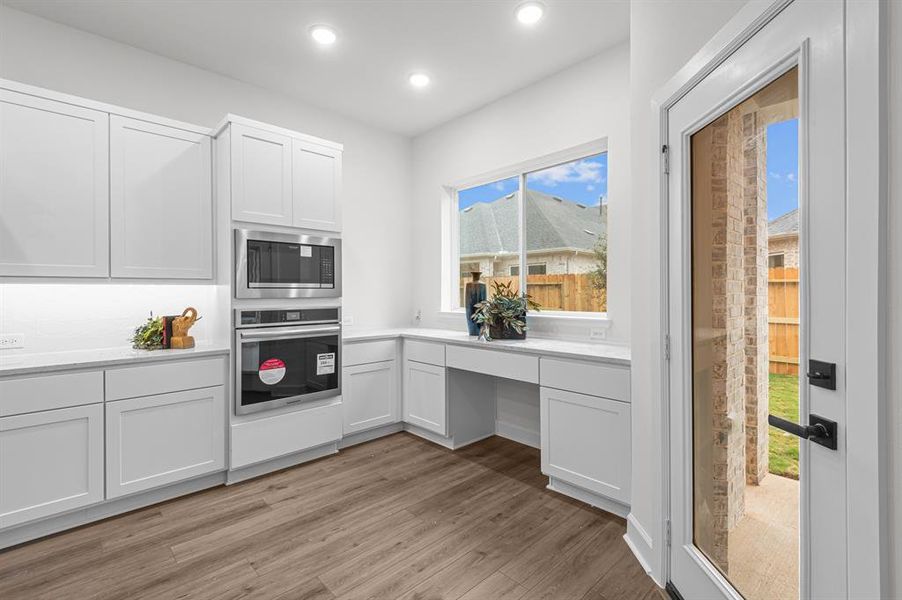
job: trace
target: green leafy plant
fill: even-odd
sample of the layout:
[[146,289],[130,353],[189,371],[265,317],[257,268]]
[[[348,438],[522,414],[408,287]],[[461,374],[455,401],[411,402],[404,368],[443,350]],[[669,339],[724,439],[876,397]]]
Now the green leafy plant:
[[527,294],[521,294],[513,288],[511,282],[504,283],[497,281],[492,282],[493,293],[492,297],[475,305],[471,319],[480,325],[482,335],[487,339],[494,337],[503,337],[505,331],[514,331],[521,336],[527,329],[525,317],[528,310],[541,310],[540,305]]
[[136,349],[150,350],[161,349],[163,344],[163,339],[164,329],[163,322],[161,317],[153,317],[152,313],[146,322],[136,328],[131,339],[132,347]]

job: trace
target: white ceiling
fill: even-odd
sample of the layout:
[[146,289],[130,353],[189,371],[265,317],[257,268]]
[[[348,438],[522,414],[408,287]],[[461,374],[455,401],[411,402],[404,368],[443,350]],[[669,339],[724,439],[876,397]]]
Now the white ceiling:
[[[519,0],[357,0],[331,1],[241,0],[2,0],[3,4],[186,63],[264,87],[392,131],[413,136],[481,106],[628,39],[630,0],[546,0],[546,16],[534,27],[523,27],[513,15]],[[308,28],[314,23],[327,23],[338,29],[339,41],[330,48],[317,47],[308,36]],[[433,78],[431,87],[415,91],[406,80],[413,70],[423,70]]]

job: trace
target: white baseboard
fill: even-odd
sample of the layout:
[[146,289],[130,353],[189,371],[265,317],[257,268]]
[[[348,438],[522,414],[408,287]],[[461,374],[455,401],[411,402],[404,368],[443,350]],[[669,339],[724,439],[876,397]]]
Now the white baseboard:
[[369,430],[346,435],[339,441],[339,449],[343,449],[352,446],[370,441],[400,432],[404,430],[404,424],[399,422],[374,428]]
[[141,493],[103,502],[90,506],[25,524],[0,532],[0,549],[13,546],[76,527],[142,508],[168,500],[224,484],[226,479],[225,472],[219,472]]
[[495,434],[502,437],[540,450],[540,433],[526,428],[496,420],[495,425]]
[[568,496],[600,509],[611,513],[624,519],[629,513],[630,508],[629,506],[568,483],[554,477],[550,477],[547,488],[551,490]]
[[653,555],[654,550],[652,538],[641,524],[631,512],[627,517],[627,531],[623,538],[633,553],[640,564],[646,572],[659,586],[663,587],[664,583],[658,580],[653,571],[650,560]]
[[337,442],[333,442],[319,447],[267,461],[229,471],[226,478],[226,484],[230,485],[293,466],[337,453],[338,449]]

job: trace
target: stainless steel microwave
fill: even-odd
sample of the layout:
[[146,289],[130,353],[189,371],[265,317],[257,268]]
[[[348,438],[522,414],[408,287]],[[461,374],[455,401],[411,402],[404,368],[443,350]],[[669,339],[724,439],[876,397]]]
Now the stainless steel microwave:
[[272,298],[316,298],[341,296],[341,240],[337,238],[320,237],[295,233],[235,229],[235,297],[241,299]]

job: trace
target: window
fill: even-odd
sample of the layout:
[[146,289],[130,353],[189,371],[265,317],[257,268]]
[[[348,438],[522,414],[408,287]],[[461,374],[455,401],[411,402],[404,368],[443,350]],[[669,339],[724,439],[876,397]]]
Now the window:
[[780,268],[784,267],[784,263],[785,253],[776,253],[768,255],[768,268]]
[[[476,270],[491,292],[493,281],[507,282],[533,297],[545,311],[588,313],[605,313],[607,305],[607,152],[599,152],[566,163],[535,163],[533,168],[523,170],[510,177],[456,190],[453,229],[456,245],[452,267],[455,308],[461,306],[464,286]],[[519,275],[525,267],[527,275],[524,282]]]

